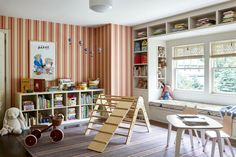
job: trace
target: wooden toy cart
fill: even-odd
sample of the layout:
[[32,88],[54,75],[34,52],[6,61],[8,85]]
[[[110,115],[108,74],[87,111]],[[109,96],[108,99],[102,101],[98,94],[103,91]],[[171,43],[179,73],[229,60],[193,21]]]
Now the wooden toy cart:
[[50,116],[50,117],[52,121],[52,124],[48,126],[49,125],[35,125],[30,128],[31,130],[31,134],[27,135],[24,141],[25,145],[30,147],[35,145],[35,143],[36,145],[39,138],[40,138],[42,133],[46,131],[52,127],[52,132],[51,130],[50,136],[53,142],[58,142],[64,139],[64,134],[62,130],[57,128],[59,126],[60,126],[62,121],[64,117],[62,114],[56,114],[58,115]]

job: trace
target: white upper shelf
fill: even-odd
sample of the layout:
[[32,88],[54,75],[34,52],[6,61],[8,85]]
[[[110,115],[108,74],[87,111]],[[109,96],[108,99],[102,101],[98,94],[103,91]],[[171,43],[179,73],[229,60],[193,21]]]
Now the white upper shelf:
[[225,32],[234,31],[236,30],[236,22],[232,22],[234,23],[228,23],[215,25],[207,27],[201,28],[196,28],[188,30],[178,32],[170,33],[165,34],[157,36],[150,36],[149,38],[153,39],[164,40],[172,40],[184,38],[197,36],[213,34],[217,33],[221,33]]

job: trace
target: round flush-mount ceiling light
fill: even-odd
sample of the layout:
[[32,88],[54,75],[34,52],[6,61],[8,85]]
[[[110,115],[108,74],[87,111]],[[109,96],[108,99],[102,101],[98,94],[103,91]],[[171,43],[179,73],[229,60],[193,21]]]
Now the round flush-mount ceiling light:
[[104,12],[109,10],[112,9],[112,0],[89,0],[89,8],[94,11],[97,12]]

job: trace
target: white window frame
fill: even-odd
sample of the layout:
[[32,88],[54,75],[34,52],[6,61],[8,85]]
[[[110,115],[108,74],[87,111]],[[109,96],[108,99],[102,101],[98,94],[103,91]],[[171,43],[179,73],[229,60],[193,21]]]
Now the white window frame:
[[[225,69],[229,68],[232,69],[236,69],[236,67],[214,67],[214,59],[217,58],[234,57],[236,57],[236,39],[231,39],[233,40],[223,40],[212,42],[210,42],[210,56],[209,60],[210,64],[210,77],[212,77],[208,80],[212,82],[210,82],[211,87],[210,85],[210,91],[212,94],[216,94],[231,95],[236,95],[236,92],[220,92],[214,91],[214,73],[216,69]],[[216,44],[224,44],[224,43],[228,44],[231,43],[232,47],[234,44],[234,47],[235,51],[231,53],[219,54],[215,54],[214,56],[213,51],[213,50],[212,46]]]
[[[172,69],[172,82],[174,85],[174,90],[179,91],[189,91],[200,92],[204,92],[205,90],[205,59],[204,55],[205,51],[204,43],[197,43],[195,44],[183,45],[172,47],[172,66],[173,64]],[[191,69],[189,70],[194,69],[203,69],[204,71],[204,80],[203,89],[201,90],[187,89],[183,89],[177,88],[177,84],[175,83],[177,83],[176,79],[177,69],[187,69],[185,70]],[[204,64],[203,68],[176,68],[176,62],[177,60],[190,59],[199,59],[202,58],[204,59]],[[203,50],[203,54],[198,55],[194,55],[190,56],[184,55],[179,57],[174,55],[176,54],[175,52],[175,48],[187,48],[192,47],[194,46],[202,46]]]

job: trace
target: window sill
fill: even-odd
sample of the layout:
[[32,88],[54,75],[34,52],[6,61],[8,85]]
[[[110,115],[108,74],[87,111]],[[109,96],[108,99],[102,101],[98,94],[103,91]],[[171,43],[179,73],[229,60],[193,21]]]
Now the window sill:
[[200,93],[204,94],[204,93],[203,89],[202,91],[198,90],[184,90],[178,89],[174,89],[173,92],[187,92]]

